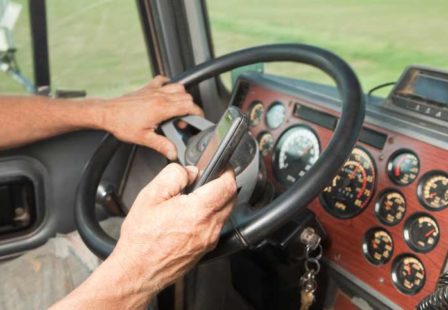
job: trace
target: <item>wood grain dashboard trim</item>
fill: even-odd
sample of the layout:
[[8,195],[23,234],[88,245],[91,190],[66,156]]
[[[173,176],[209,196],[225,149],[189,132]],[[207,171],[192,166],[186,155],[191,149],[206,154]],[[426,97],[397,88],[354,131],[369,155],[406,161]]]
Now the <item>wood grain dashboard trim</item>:
[[[396,304],[406,309],[415,307],[423,298],[434,290],[439,276],[445,263],[448,246],[448,230],[448,209],[436,212],[430,212],[421,205],[417,196],[417,186],[421,177],[426,173],[432,170],[447,170],[448,151],[408,136],[367,123],[364,127],[386,134],[388,138],[382,150],[360,142],[358,144],[368,151],[375,161],[377,172],[377,184],[374,196],[367,209],[355,218],[342,220],[335,218],[325,211],[317,197],[308,207],[315,213],[327,232],[329,237],[326,244],[326,258],[366,284],[373,288]],[[268,128],[264,116],[261,124],[250,129],[255,138],[261,133],[267,131],[271,133],[276,141],[287,128],[300,124],[307,125],[318,134],[322,150],[326,148],[333,132],[328,129],[298,118],[293,115],[295,105],[299,104],[339,117],[338,112],[326,108],[324,104],[289,95],[280,91],[252,83],[246,97],[241,105],[242,111],[247,111],[253,101],[258,100],[262,102],[266,112],[271,102],[280,101],[287,107],[287,114],[286,121],[278,128],[273,130]],[[404,225],[407,218],[416,212],[427,212],[436,218],[439,224],[441,236],[438,246],[429,253],[423,254],[412,251],[405,242],[403,237]],[[420,292],[413,296],[405,295],[394,287],[391,277],[391,269],[394,258],[403,253],[410,253],[418,257],[426,267],[426,284]],[[373,227],[381,227],[385,229],[392,235],[395,245],[393,257],[389,262],[381,266],[372,265],[363,255],[362,246],[365,232]],[[416,153],[420,160],[420,172],[416,181],[407,186],[398,186],[389,179],[387,171],[387,164],[389,157],[400,149],[409,149]],[[406,197],[407,209],[404,220],[395,226],[385,226],[375,217],[374,206],[381,193],[389,189],[397,189]],[[271,158],[272,152],[263,157],[269,176],[278,190],[282,188],[275,180]]]

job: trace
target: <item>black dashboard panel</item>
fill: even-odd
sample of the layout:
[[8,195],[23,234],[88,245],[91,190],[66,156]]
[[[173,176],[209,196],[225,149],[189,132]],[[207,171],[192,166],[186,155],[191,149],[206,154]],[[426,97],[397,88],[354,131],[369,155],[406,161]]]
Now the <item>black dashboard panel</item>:
[[[418,121],[408,114],[386,107],[383,99],[372,97],[367,105],[366,120],[356,150],[336,178],[329,180],[328,188],[324,189],[333,199],[325,205],[325,193],[311,203],[309,207],[317,216],[328,233],[325,256],[329,265],[363,287],[379,299],[384,300],[392,308],[411,308],[434,289],[439,275],[444,268],[448,244],[448,213],[443,195],[448,195],[448,184],[446,159],[448,155],[448,124]],[[315,152],[325,149],[339,116],[340,102],[335,88],[317,84],[255,73],[240,76],[239,85],[244,85],[244,92],[235,94],[237,103],[254,121],[250,132],[257,138],[270,179],[277,191],[281,192],[306,171],[307,164],[312,164]],[[296,134],[284,149],[285,134],[295,128],[307,128],[300,134]],[[284,107],[283,111],[277,108],[275,114],[267,116],[273,105]],[[409,277],[399,273],[410,269]],[[429,206],[434,205],[433,210],[422,202],[422,198]],[[252,111],[255,102],[258,106],[256,111]],[[312,136],[308,131],[316,136],[316,142]]]
[[[10,230],[0,233],[0,259],[16,255],[37,247],[45,242],[57,233],[66,233],[76,230],[74,218],[74,200],[78,183],[85,164],[90,158],[105,134],[104,132],[94,131],[81,131],[63,135],[17,148],[0,152],[0,184],[14,184],[16,179],[26,179],[32,184],[34,204],[34,221],[22,229]],[[116,155],[106,171],[103,178],[107,183],[119,186],[131,151],[131,146],[125,144]],[[99,207],[99,215],[104,217],[105,213],[103,209]]]

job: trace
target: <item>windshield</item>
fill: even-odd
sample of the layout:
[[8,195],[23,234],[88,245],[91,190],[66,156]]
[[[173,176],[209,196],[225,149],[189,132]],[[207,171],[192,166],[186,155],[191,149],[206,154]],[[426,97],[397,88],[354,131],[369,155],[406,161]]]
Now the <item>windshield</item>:
[[[276,43],[304,43],[318,46],[331,50],[349,62],[359,76],[365,92],[379,84],[397,80],[404,69],[411,64],[420,64],[448,70],[448,0],[371,0],[367,1],[351,0],[278,0],[274,1],[262,0],[208,0],[207,3],[215,52],[217,56],[239,49],[256,45]],[[268,73],[328,83],[330,81],[314,70],[295,65],[281,64],[264,68]]]

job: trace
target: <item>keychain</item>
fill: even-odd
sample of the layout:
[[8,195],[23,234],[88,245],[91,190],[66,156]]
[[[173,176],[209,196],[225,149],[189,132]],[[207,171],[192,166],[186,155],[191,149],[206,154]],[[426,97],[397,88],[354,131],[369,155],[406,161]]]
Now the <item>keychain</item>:
[[[306,256],[305,261],[305,272],[300,278],[301,294],[300,292],[301,301],[301,305],[300,310],[308,310],[315,301],[315,292],[317,288],[317,283],[315,277],[319,273],[320,269],[320,264],[319,259],[321,259],[323,250],[321,244],[321,238],[314,229],[309,227],[305,229],[302,233],[300,237],[301,242],[305,244],[306,246],[305,252]],[[318,249],[317,253],[313,257],[312,254],[317,249]]]

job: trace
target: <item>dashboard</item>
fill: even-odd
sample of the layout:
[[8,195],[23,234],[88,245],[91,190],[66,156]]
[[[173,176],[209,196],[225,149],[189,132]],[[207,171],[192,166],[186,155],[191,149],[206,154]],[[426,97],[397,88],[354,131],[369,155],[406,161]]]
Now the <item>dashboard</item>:
[[[440,273],[444,272],[448,250],[448,139],[447,126],[438,120],[432,124],[430,120],[412,117],[396,108],[389,108],[383,99],[372,97],[367,105],[366,119],[357,144],[348,160],[319,196],[308,207],[314,212],[328,235],[325,246],[325,258],[329,265],[380,299],[386,299],[392,307],[413,308],[426,296],[435,290]],[[250,132],[256,138],[269,178],[277,193],[282,192],[308,171],[328,144],[338,121],[340,105],[339,96],[334,88],[303,81],[294,80],[256,73],[248,73],[239,77],[232,102],[246,112],[250,120]]]

